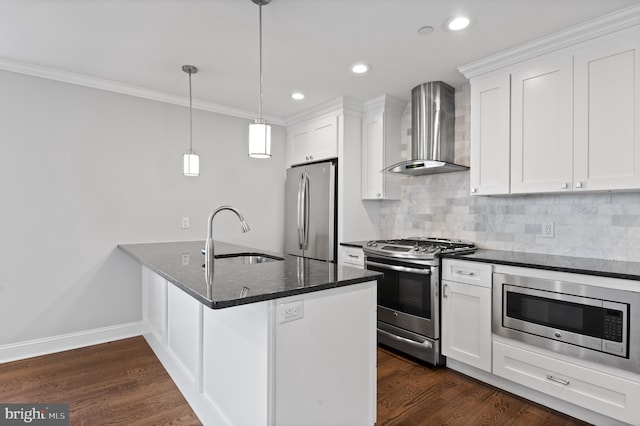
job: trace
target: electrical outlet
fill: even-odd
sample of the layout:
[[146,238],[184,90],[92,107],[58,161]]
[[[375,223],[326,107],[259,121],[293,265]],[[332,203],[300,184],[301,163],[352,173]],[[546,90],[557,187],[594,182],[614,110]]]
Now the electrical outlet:
[[282,324],[288,322],[301,319],[304,317],[304,301],[296,301],[290,303],[282,304],[278,306],[278,323]]
[[189,217],[182,217],[182,229],[189,229],[190,227],[190,221]]
[[543,222],[542,225],[542,229],[541,236],[545,238],[554,238],[554,222]]
[[190,263],[190,255],[187,253],[183,253],[181,256],[182,267],[183,266],[188,266]]

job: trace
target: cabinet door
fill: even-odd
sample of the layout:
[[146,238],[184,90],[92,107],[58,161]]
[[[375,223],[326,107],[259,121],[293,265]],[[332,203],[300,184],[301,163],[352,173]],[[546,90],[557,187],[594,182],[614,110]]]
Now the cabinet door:
[[492,342],[491,329],[491,289],[489,288],[443,280],[442,285],[442,351],[444,355],[480,369],[491,372],[491,346]]
[[149,269],[143,266],[142,269],[142,307],[143,319],[151,333],[162,346],[166,345],[167,315],[167,281],[163,278]]
[[572,184],[573,154],[572,150],[573,138],[573,75],[572,58],[569,54],[531,61],[514,71],[511,78],[512,87],[511,94],[511,193],[558,192],[571,189]]
[[199,381],[201,366],[202,304],[189,294],[173,285],[168,285],[167,292],[168,301],[167,306],[167,347],[169,352],[182,368],[193,385],[199,385]]
[[363,120],[362,147],[362,199],[399,199],[400,193],[400,176],[396,174],[381,172],[386,166],[399,162],[400,156],[400,137],[401,117],[381,111],[367,113]]
[[575,68],[575,151],[574,184],[575,190],[592,190],[633,189],[640,188],[640,33],[636,32],[608,39],[587,47],[576,53],[574,58]]
[[362,199],[382,199],[384,191],[384,180],[381,171],[384,166],[384,113],[367,114],[363,121],[362,160]]
[[292,127],[288,130],[288,138],[289,164],[298,164],[337,157],[338,137],[338,117],[335,115],[318,118]]
[[488,77],[471,80],[471,149],[470,186],[472,195],[485,195],[508,194],[510,189],[510,142],[509,137],[510,93],[510,75],[505,72]]

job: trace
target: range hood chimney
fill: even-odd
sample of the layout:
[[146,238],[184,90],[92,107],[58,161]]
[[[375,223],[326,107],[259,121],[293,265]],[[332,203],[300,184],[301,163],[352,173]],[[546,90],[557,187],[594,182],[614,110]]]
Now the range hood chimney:
[[455,111],[454,88],[441,81],[424,83],[412,89],[412,123],[411,160],[393,164],[383,171],[412,175],[419,175],[468,170],[470,167],[454,164],[455,149]]

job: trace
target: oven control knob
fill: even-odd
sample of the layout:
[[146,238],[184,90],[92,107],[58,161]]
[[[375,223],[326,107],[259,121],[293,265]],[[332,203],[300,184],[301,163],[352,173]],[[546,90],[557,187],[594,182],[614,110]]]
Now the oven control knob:
[[555,333],[554,331],[554,335],[556,338],[560,338],[562,337],[561,333],[556,331]]

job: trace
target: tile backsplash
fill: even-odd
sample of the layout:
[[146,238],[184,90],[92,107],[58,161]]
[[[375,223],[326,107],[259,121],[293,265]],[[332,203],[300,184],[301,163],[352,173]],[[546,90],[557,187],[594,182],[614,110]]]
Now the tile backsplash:
[[[481,248],[620,260],[640,261],[640,192],[589,193],[484,197],[470,195],[469,171],[402,178],[401,199],[397,201],[384,201],[381,209],[380,226],[382,238],[417,236],[447,237],[473,241]],[[469,165],[470,126],[469,84],[456,90],[456,162]],[[405,109],[402,119],[402,158],[409,158],[411,111],[410,105]],[[543,223],[554,224],[554,237],[542,237]]]

